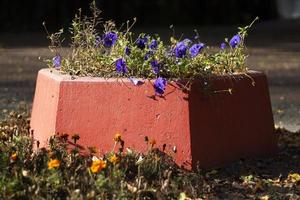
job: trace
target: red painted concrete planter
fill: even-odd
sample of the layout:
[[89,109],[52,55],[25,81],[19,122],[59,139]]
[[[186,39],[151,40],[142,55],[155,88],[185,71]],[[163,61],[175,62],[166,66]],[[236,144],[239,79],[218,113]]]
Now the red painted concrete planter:
[[[274,126],[266,77],[263,73],[252,71],[248,73],[255,80],[255,87],[251,83],[251,79],[245,75],[223,76],[212,76],[208,78],[209,90],[203,90],[203,81],[196,82],[191,86],[191,90],[188,94],[177,88],[175,82],[167,85],[165,98],[148,98],[155,93],[152,85],[149,81],[140,86],[135,86],[127,79],[77,78],[73,80],[70,76],[61,75],[56,72],[51,73],[49,69],[42,69],[38,75],[31,120],[31,126],[37,139],[44,145],[49,137],[55,133],[78,133],[81,137],[79,144],[99,147],[103,153],[110,151],[113,145],[113,138],[116,132],[121,132],[126,146],[143,151],[147,148],[143,137],[154,138],[157,142],[156,146],[162,149],[163,144],[167,144],[166,151],[171,152],[173,147],[177,147],[177,152],[174,156],[176,162],[188,169],[196,166],[198,161],[201,167],[207,168],[219,166],[241,158],[271,155],[277,151],[277,138],[274,132]],[[232,88],[232,94],[226,92],[227,88]]]

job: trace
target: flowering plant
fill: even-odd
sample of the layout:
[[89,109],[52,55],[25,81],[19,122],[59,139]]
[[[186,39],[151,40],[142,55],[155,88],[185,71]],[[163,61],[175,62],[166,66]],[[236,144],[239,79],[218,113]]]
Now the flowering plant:
[[93,76],[109,78],[114,77],[126,77],[136,81],[132,83],[139,83],[134,78],[155,79],[154,87],[157,94],[163,94],[168,80],[192,80],[204,76],[212,74],[220,75],[236,73],[244,73],[248,70],[245,66],[245,60],[247,56],[244,53],[244,42],[248,30],[257,18],[248,26],[239,29],[239,32],[229,40],[227,39],[220,45],[220,49],[216,51],[212,51],[203,43],[196,38],[195,40],[170,38],[170,45],[165,45],[158,35],[153,36],[143,33],[135,37],[131,30],[137,19],[134,19],[132,23],[127,21],[125,30],[119,30],[113,21],[102,22],[99,16],[101,12],[96,7],[94,2],[91,6],[94,15],[90,18],[85,16],[81,16],[81,12],[76,16],[72,23],[71,31],[72,35],[71,53],[63,58],[60,52],[61,42],[60,36],[63,34],[63,30],[49,36],[51,43],[50,49],[56,54],[53,60],[48,60],[48,66],[59,70],[64,73],[79,76]]

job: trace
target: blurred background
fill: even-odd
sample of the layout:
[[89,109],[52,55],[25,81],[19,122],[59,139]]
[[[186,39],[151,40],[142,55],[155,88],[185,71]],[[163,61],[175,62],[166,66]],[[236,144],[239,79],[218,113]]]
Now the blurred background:
[[[213,45],[217,45],[224,37],[228,37],[236,31],[238,26],[244,26],[248,24],[257,16],[261,19],[256,25],[257,31],[250,35],[257,38],[250,40],[249,45],[261,45],[272,44],[271,40],[288,41],[298,41],[299,36],[295,30],[299,30],[300,4],[300,0],[229,0],[225,1],[215,0],[137,0],[96,0],[96,4],[103,12],[101,16],[105,20],[113,19],[119,26],[123,23],[136,17],[138,19],[135,28],[139,31],[145,31],[162,34],[164,39],[172,33],[168,28],[171,24],[174,25],[176,32],[179,36],[184,32],[188,37],[194,29],[201,29],[200,35],[205,40]],[[13,0],[0,0],[0,32],[4,38],[0,41],[2,46],[45,45],[46,39],[36,34],[33,41],[24,34],[24,38],[17,37],[13,39],[11,35],[25,33],[45,33],[42,24],[45,21],[50,32],[54,32],[62,28],[67,30],[79,8],[82,10],[83,15],[91,15],[89,7],[92,0],[29,0],[25,1]],[[282,28],[286,34],[283,35]],[[255,35],[259,35],[258,39]]]
[[[139,19],[137,26],[145,26],[152,25],[156,26],[173,24],[180,25],[192,25],[196,24],[207,25],[239,24],[248,22],[259,15],[262,21],[276,19],[280,17],[287,18],[298,18],[300,15],[300,2],[297,0],[231,0],[224,1],[216,0],[187,0],[183,1],[177,0],[128,0],[124,1],[120,0],[96,0],[97,6],[104,11],[103,16],[106,19],[114,19],[116,22],[121,23],[134,17]],[[89,5],[92,0],[53,0],[49,1],[33,0],[22,1],[14,0],[1,0],[0,4],[1,12],[0,16],[1,24],[0,30],[9,31],[39,31],[41,28],[41,24],[45,19],[49,24],[49,28],[56,29],[68,26],[77,10],[81,8],[85,14],[89,14]]]
[[[263,20],[277,19],[279,15],[277,1],[271,0],[229,0],[225,1],[215,0],[143,0],[96,0],[97,5],[103,12],[104,19],[113,19],[119,24],[134,17],[138,18],[137,26],[157,26],[174,24],[179,25],[193,25],[195,24],[208,25],[217,24],[215,25],[247,23],[258,15]],[[0,29],[6,31],[37,31],[41,30],[41,25],[44,20],[47,21],[49,28],[53,30],[63,27],[67,27],[71,21],[78,9],[82,7],[83,13],[88,14],[91,0],[53,0],[49,1],[33,0],[22,1],[16,0],[1,0],[0,7],[0,15],[1,25]]]
[[[237,27],[249,24],[257,15],[261,19],[252,28],[246,41],[248,57],[247,64],[251,69],[263,70],[268,76],[275,123],[295,130],[300,128],[300,0],[229,0],[225,1],[217,0],[106,0],[96,0],[96,4],[103,12],[102,16],[104,20],[112,19],[119,25],[137,16],[138,20],[133,32],[159,33],[166,42],[172,33],[168,26],[174,25],[177,36],[192,37],[194,28],[198,30],[201,41],[210,46],[218,47],[225,37],[230,37],[237,32]],[[39,69],[46,67],[42,60],[53,56],[47,48],[48,42],[45,32],[41,22],[45,21],[50,32],[54,32],[61,28],[67,30],[76,12],[81,8],[83,14],[90,15],[89,6],[92,0],[29,0],[25,1],[15,0],[0,0],[0,108],[5,110],[16,107],[20,102],[24,102],[30,107],[34,92],[36,75]]]

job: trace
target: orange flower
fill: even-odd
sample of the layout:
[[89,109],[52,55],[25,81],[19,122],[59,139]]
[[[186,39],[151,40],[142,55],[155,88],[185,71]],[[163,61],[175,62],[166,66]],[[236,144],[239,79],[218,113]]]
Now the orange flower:
[[120,142],[121,140],[121,134],[120,133],[116,133],[114,137],[114,141],[116,142]]
[[48,169],[51,169],[56,168],[60,166],[60,161],[56,159],[51,159],[48,163]]
[[10,156],[10,160],[12,161],[16,161],[17,157],[17,153],[16,152],[14,153]]
[[149,142],[152,147],[156,144],[156,140],[155,139],[151,139],[150,142]]
[[115,164],[119,162],[119,157],[117,157],[114,153],[111,157],[110,156],[108,160],[112,163]]
[[106,162],[102,160],[94,160],[90,168],[90,169],[93,173],[97,173],[103,169],[106,168]]

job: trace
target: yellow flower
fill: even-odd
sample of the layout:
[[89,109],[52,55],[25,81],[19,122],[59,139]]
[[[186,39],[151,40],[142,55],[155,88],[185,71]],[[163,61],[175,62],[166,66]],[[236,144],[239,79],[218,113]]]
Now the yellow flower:
[[114,141],[116,142],[120,142],[121,140],[121,134],[120,133],[116,133],[114,137]]
[[289,180],[293,183],[298,183],[299,182],[300,184],[300,174],[296,173],[292,173],[294,174],[289,174],[288,176],[288,180]]
[[119,162],[119,157],[117,157],[114,153],[111,157],[110,156],[108,160],[112,163],[115,164]]
[[94,160],[90,168],[90,169],[93,173],[97,173],[103,169],[106,168],[106,162],[102,160]]
[[60,161],[56,159],[51,159],[48,163],[48,169],[51,169],[56,168],[60,166]]
[[263,195],[265,196],[261,196],[260,199],[261,200],[269,200],[270,196],[269,198],[269,195]]
[[15,161],[17,158],[17,153],[16,152],[14,153],[10,156],[10,160],[13,161]]

